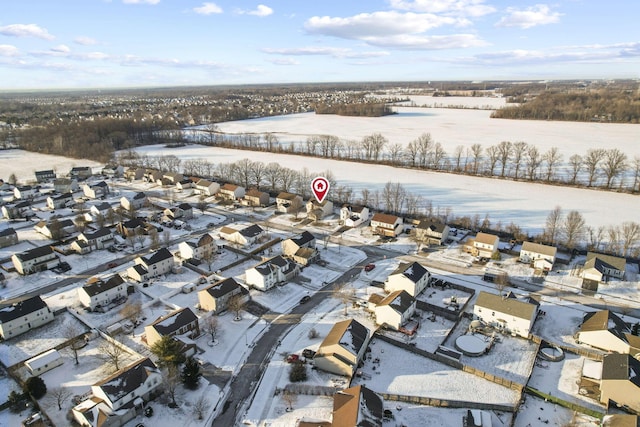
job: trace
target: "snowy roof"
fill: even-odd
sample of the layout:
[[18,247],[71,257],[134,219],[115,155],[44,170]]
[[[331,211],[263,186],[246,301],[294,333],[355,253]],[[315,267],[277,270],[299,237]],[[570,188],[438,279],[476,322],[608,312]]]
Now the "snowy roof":
[[240,234],[246,237],[254,237],[262,233],[263,229],[258,225],[257,224],[253,224],[241,230],[239,230]]
[[357,385],[340,391],[334,395],[332,427],[373,427],[382,425],[383,411],[383,399],[373,391],[361,385]]
[[555,257],[557,252],[557,248],[553,246],[546,245],[538,243],[525,241],[522,245],[521,251],[524,251],[536,253],[544,255],[551,256]]
[[0,323],[6,323],[44,308],[48,307],[46,303],[38,295],[33,297],[16,303],[11,306],[0,309]]
[[73,199],[73,195],[70,193],[65,193],[52,197],[52,200],[62,200]]
[[58,351],[54,349],[51,349],[47,351],[26,361],[25,364],[29,366],[31,370],[36,370],[62,358]]
[[92,233],[88,233],[86,232],[82,234],[86,239],[87,240],[91,240],[109,235],[112,233],[110,229],[104,227]]
[[100,387],[109,398],[112,403],[117,401],[138,388],[145,383],[151,372],[158,372],[156,365],[148,358],[144,358],[116,372],[110,376],[96,383],[95,386]]
[[119,274],[115,274],[106,281],[98,280],[91,283],[85,285],[81,288],[91,297],[107,291],[116,287],[120,285],[125,282]]
[[203,290],[210,294],[213,298],[218,298],[234,291],[241,288],[241,293],[248,293],[245,288],[239,285],[234,278],[228,278],[217,282]]
[[610,268],[624,272],[626,268],[626,259],[624,258],[592,252],[587,252],[587,259],[584,266],[584,269],[595,268],[599,271],[603,273],[603,267]]
[[307,231],[303,231],[301,234],[295,237],[288,239],[290,240],[298,246],[300,247],[305,246],[315,240],[315,238],[313,234]]
[[171,335],[183,327],[198,321],[198,317],[193,312],[190,308],[186,307],[177,310],[164,316],[161,316],[149,325],[155,329],[160,335]]
[[40,247],[34,248],[21,253],[15,254],[18,259],[22,261],[27,261],[33,259],[39,258],[54,253],[50,246],[42,246]]
[[162,248],[157,251],[150,257],[140,257],[146,265],[152,265],[173,257],[173,254],[166,248]]
[[535,312],[537,311],[538,306],[535,304],[518,300],[514,297],[509,297],[503,298],[502,296],[482,291],[478,295],[475,305],[484,308],[507,314],[520,318],[530,320]]
[[400,313],[406,312],[413,304],[415,300],[410,294],[403,290],[399,290],[392,292],[376,305],[381,306],[386,305],[391,307],[391,308]]
[[430,220],[421,220],[417,226],[418,229],[430,230],[434,232],[442,233],[447,225],[442,222],[438,221]]
[[415,283],[421,280],[424,276],[429,274],[428,270],[420,264],[416,262],[410,263],[401,263],[395,271],[391,275],[403,274],[403,275]]
[[269,275],[273,271],[284,267],[288,267],[285,273],[291,270],[289,269],[296,265],[292,262],[287,260],[280,255],[266,260],[258,264],[253,267],[257,271],[264,276]]
[[367,343],[369,336],[369,330],[363,325],[354,319],[350,319],[336,323],[326,337],[320,346],[320,348],[338,344],[354,354],[358,354],[363,346]]

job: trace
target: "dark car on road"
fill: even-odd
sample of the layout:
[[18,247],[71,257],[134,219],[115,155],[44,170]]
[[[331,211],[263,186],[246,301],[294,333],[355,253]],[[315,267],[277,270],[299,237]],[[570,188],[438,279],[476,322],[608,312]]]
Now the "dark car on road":
[[308,295],[303,296],[300,300],[300,304],[303,304],[309,301],[310,300],[310,296]]
[[368,264],[364,267],[364,271],[367,272],[371,271],[375,268],[375,264]]

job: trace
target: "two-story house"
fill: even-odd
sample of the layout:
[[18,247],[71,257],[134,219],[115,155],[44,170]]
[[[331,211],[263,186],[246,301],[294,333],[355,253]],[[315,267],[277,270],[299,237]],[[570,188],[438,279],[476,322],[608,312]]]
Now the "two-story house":
[[48,196],[46,200],[47,206],[49,209],[54,210],[68,207],[73,206],[75,202],[72,193],[65,193],[58,195]]
[[[108,228],[102,228],[92,232],[87,232],[81,233],[78,237],[76,241],[81,242],[80,246],[89,250],[87,251],[98,250],[103,249],[113,244],[114,238],[112,231]],[[72,244],[72,249],[77,249],[73,247],[73,242]],[[86,252],[84,250],[76,252]]]
[[316,240],[314,235],[307,231],[303,231],[300,235],[281,241],[281,245],[283,256],[293,259],[297,263],[304,266],[310,265],[319,258],[319,253],[316,248]]
[[209,233],[205,233],[197,241],[190,240],[179,243],[178,247],[180,258],[187,260],[192,259],[203,259],[207,256],[216,253],[217,249],[217,245],[213,237]]
[[55,179],[56,178],[56,174],[54,170],[41,170],[39,171],[35,171],[35,177],[37,182],[39,183],[43,183],[51,181]]
[[165,336],[176,337],[183,345],[183,353],[187,356],[192,356],[196,350],[196,345],[192,340],[200,335],[199,320],[193,311],[188,307],[184,307],[158,318],[150,324],[145,326],[145,334],[147,345],[151,347]]
[[628,354],[614,354],[605,355],[602,365],[602,372],[600,386],[600,401],[606,405],[615,405],[621,407],[628,407],[632,412],[640,413],[640,361]]
[[545,271],[550,271],[553,267],[556,257],[557,247],[537,243],[525,241],[522,245],[519,257],[520,262],[533,264],[534,268]]
[[234,184],[226,183],[219,189],[218,195],[224,200],[235,201],[239,201],[245,194],[245,188]]
[[278,256],[265,260],[251,268],[245,271],[245,278],[246,284],[259,290],[266,291],[280,283],[290,280],[298,274],[300,269],[297,263],[278,255]]
[[90,278],[84,286],[78,288],[78,299],[81,304],[90,311],[100,310],[107,306],[114,301],[123,300],[127,298],[127,287],[123,278],[118,274],[114,274],[106,280],[99,278]]
[[244,206],[259,207],[263,207],[269,205],[269,194],[265,192],[260,191],[254,188],[250,188],[246,193],[241,202]]
[[320,203],[314,197],[307,202],[306,206],[307,218],[308,218],[314,221],[319,221],[333,214],[333,202],[327,199]]
[[282,192],[277,195],[276,200],[276,211],[282,213],[294,213],[301,209],[303,205],[303,198],[299,195],[286,192]]
[[76,231],[76,227],[74,223],[71,219],[62,219],[64,220],[39,221],[34,227],[35,231],[50,239],[58,239],[66,237],[72,234]]
[[129,167],[124,173],[124,178],[129,181],[142,180],[145,174],[145,169],[140,167]]
[[47,245],[35,248],[16,254],[12,255],[11,259],[16,270],[19,274],[26,275],[41,271],[45,271],[58,265],[60,260],[50,246]]
[[78,181],[75,179],[67,178],[58,178],[53,181],[54,188],[55,192],[63,194],[66,193],[72,193],[79,190]]
[[382,426],[384,421],[384,402],[381,396],[370,389],[362,385],[358,385],[341,390],[334,394],[333,398],[332,427],[367,427]]
[[404,290],[410,295],[415,298],[426,288],[430,281],[431,276],[428,270],[423,266],[415,261],[410,263],[401,263],[388,277],[385,283],[385,291],[392,292],[399,290]]
[[25,185],[27,186],[16,186],[14,189],[14,195],[15,199],[19,199],[28,200],[35,198],[39,191],[36,187]]
[[87,184],[83,185],[83,192],[86,197],[93,199],[103,198],[109,194],[109,189],[108,184],[104,181],[91,185]]
[[640,354],[640,337],[632,334],[632,330],[623,320],[610,310],[601,310],[594,312],[589,312],[585,313],[582,323],[575,337],[576,341],[610,352],[624,353],[633,355]]
[[123,237],[133,236],[138,235],[145,232],[147,224],[143,221],[138,218],[134,218],[127,221],[121,222],[116,225],[116,231]]
[[238,294],[244,302],[250,298],[248,290],[242,286],[233,278],[228,278],[219,281],[198,292],[199,305],[201,309],[208,311],[212,311],[217,314],[225,311],[228,307],[229,300]]
[[54,320],[54,315],[45,302],[37,295],[4,308],[0,309],[0,336],[4,341],[43,325]]
[[243,225],[225,226],[220,229],[220,238],[242,246],[249,246],[255,243],[265,235],[265,231],[257,224],[253,224],[251,225]]
[[371,230],[373,234],[390,237],[396,237],[402,233],[403,229],[403,219],[395,215],[380,213],[375,213],[371,219],[370,224]]
[[138,282],[143,282],[151,278],[163,275],[171,272],[175,264],[174,257],[172,253],[167,248],[162,248],[157,251],[148,257],[139,257],[134,260],[135,265],[127,269],[127,274],[129,278]]
[[146,357],[132,364],[123,368],[106,378],[91,386],[91,397],[75,406],[72,410],[73,419],[81,426],[100,427],[111,426],[122,426],[135,417],[142,409],[146,403],[162,393],[163,381],[161,372],[151,360]]
[[2,207],[2,213],[4,218],[9,219],[16,219],[27,218],[31,217],[35,215],[31,209],[31,200],[25,200],[20,202],[4,205]]
[[69,175],[70,178],[75,179],[78,181],[84,180],[92,176],[92,171],[91,167],[85,166],[82,166],[78,167],[74,167],[70,170]]
[[102,168],[101,173],[103,176],[112,177],[123,177],[125,168],[121,165],[111,164],[107,164]]
[[586,260],[582,272],[583,279],[591,280],[597,282],[606,282],[612,279],[624,280],[626,268],[626,259],[624,258],[608,255],[588,251]]
[[314,357],[314,364],[317,368],[327,372],[350,377],[354,375],[359,363],[363,360],[371,335],[369,329],[354,319],[348,319],[335,324],[322,342]]
[[450,229],[447,224],[439,221],[431,220],[421,220],[415,228],[416,238],[420,241],[425,243],[428,245],[443,245],[449,237]]
[[0,248],[11,246],[17,244],[19,240],[17,233],[14,228],[8,227],[10,228],[5,228],[0,231]]
[[499,237],[488,233],[479,232],[474,239],[470,239],[466,241],[463,247],[464,251],[469,253],[474,256],[485,258],[492,258],[498,253],[499,245]]
[[507,295],[503,296],[481,291],[478,296],[475,304],[473,314],[480,320],[489,325],[502,331],[526,338],[528,337],[538,314],[539,304],[535,299],[529,298],[525,301],[517,299],[513,293],[509,292]]
[[220,185],[216,182],[211,181],[206,179],[200,179],[195,183],[194,192],[201,195],[208,196],[212,196],[218,193],[220,189]]
[[161,181],[162,185],[175,185],[180,182],[184,179],[184,177],[181,173],[171,172],[165,172],[162,177]]
[[137,210],[143,208],[147,202],[147,195],[143,192],[138,192],[132,196],[128,197],[123,196],[120,200],[120,204],[122,208],[128,212],[132,210]]
[[377,304],[374,311],[376,318],[375,323],[394,330],[398,330],[409,321],[415,312],[416,308],[416,299],[404,290],[396,290],[388,295]]
[[340,219],[345,226],[350,227],[356,227],[366,222],[369,218],[369,211],[368,207],[364,206],[358,206],[348,205],[344,204],[340,210]]
[[165,219],[170,220],[183,219],[181,220],[193,219],[193,207],[188,203],[180,203],[179,205],[165,209],[163,212]]

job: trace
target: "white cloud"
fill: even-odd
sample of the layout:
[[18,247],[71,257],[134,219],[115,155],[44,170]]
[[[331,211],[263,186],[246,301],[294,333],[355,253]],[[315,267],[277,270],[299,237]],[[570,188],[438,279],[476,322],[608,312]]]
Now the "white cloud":
[[369,44],[382,47],[399,49],[404,50],[429,50],[454,49],[486,46],[487,43],[473,34],[453,34],[451,35],[432,35],[428,36],[412,35],[400,35],[388,37],[372,37],[365,40]]
[[123,0],[123,3],[126,4],[146,4],[155,5],[159,3],[161,1],[159,0]]
[[201,6],[194,8],[193,9],[194,12],[204,15],[219,14],[223,13],[223,9],[216,4],[214,3],[209,2],[205,2]]
[[271,59],[267,61],[270,62],[276,65],[288,65],[286,66],[293,65],[299,65],[300,63],[301,62],[295,60],[292,58],[274,58],[276,59]]
[[242,10],[240,9],[236,10],[236,13],[241,14],[252,15],[261,17],[265,17],[270,15],[273,14],[273,9],[265,5],[261,4],[260,4],[253,10]]
[[562,14],[557,12],[552,12],[549,6],[544,4],[536,4],[535,6],[529,7],[523,10],[511,7],[506,10],[507,15],[500,19],[496,26],[501,27],[518,27],[523,29],[527,29],[535,26],[556,23],[558,23]]
[[12,24],[0,28],[0,33],[6,36],[25,37],[34,37],[49,40],[55,39],[53,35],[49,34],[47,30],[41,27],[36,24]]
[[403,0],[389,0],[390,6],[395,9],[427,13],[451,14],[455,15],[477,17],[492,13],[496,11],[495,7],[485,4],[485,0],[415,0],[411,1]]
[[89,37],[83,36],[79,36],[74,39],[74,42],[81,45],[93,45],[97,44],[97,41],[94,39]]
[[1,45],[0,46],[0,56],[6,56],[4,57],[14,56],[18,56],[19,54],[19,49],[12,45],[3,44]]
[[61,53],[65,54],[70,52],[71,50],[69,47],[63,44],[50,48],[51,52]]
[[342,38],[363,40],[368,37],[382,37],[405,34],[416,34],[445,25],[454,25],[462,22],[455,18],[431,14],[415,13],[401,13],[394,11],[383,12],[365,13],[345,18],[325,16],[321,17],[317,16],[310,18],[305,24],[305,29],[311,33],[333,36]]
[[273,54],[297,56],[313,56],[318,55],[331,56],[337,58],[367,58],[385,56],[389,56],[388,52],[379,51],[375,52],[370,51],[368,52],[356,51],[346,48],[322,47],[317,47],[288,48],[266,48],[262,49],[263,52],[269,54]]

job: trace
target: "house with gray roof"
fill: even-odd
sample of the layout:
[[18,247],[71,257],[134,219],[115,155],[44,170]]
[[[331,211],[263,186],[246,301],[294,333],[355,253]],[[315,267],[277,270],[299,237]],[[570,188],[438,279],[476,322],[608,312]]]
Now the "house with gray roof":
[[150,324],[145,326],[145,330],[146,344],[150,347],[160,340],[165,336],[176,337],[183,345],[183,350],[186,356],[190,356],[194,354],[196,349],[195,342],[191,341],[200,335],[199,320],[193,311],[188,307],[184,307],[171,312],[158,318]]
[[316,239],[314,235],[307,231],[303,231],[302,233],[294,237],[282,241],[281,245],[283,256],[290,258],[299,264],[305,266],[309,265],[316,261],[319,257],[319,253],[316,248]]
[[20,274],[25,275],[47,270],[54,267],[59,264],[59,259],[49,244],[12,255],[11,259],[16,270]]
[[431,275],[425,267],[415,261],[410,263],[401,263],[388,277],[385,283],[385,291],[390,292],[398,290],[404,290],[413,297],[417,297],[427,286],[429,284]]
[[582,324],[575,337],[577,341],[606,351],[633,355],[640,354],[640,337],[633,335],[630,326],[614,313],[609,310],[601,310],[599,311],[585,313]]
[[402,326],[408,322],[415,312],[416,308],[416,299],[404,290],[396,290],[385,297],[377,304],[374,310],[376,318],[376,324],[395,330],[400,330]]
[[225,226],[220,229],[220,237],[226,240],[242,246],[250,246],[256,242],[265,235],[264,231],[258,224],[253,224],[249,225],[241,225]]
[[626,259],[624,258],[608,255],[588,251],[586,260],[582,272],[582,278],[586,280],[591,280],[597,282],[606,282],[612,279],[624,280],[624,277],[626,269]]
[[628,354],[620,354],[614,353],[605,356],[602,365],[602,373],[600,387],[600,402],[610,405],[615,405],[628,408],[633,412],[640,413],[640,361]]
[[246,284],[256,289],[263,291],[267,291],[281,282],[289,281],[299,273],[300,268],[296,262],[279,255],[278,256],[265,260],[251,268],[245,271],[245,278]]
[[115,301],[127,299],[127,287],[123,278],[119,274],[115,274],[105,280],[98,278],[90,278],[84,286],[78,288],[78,299],[82,305],[90,311],[100,310]]
[[476,300],[473,312],[476,318],[489,325],[501,331],[526,338],[528,338],[539,311],[539,304],[534,298],[528,298],[527,301],[518,299],[514,294],[510,292],[505,295],[498,295],[490,293],[481,290]]
[[0,309],[0,338],[6,340],[41,326],[54,320],[54,314],[40,296],[35,296]]
[[545,271],[549,271],[552,269],[555,262],[557,251],[556,247],[533,242],[523,242],[519,256],[519,261],[525,263],[529,263],[533,264],[534,268]]
[[11,227],[1,229],[0,234],[0,248],[11,246],[17,244],[19,240],[16,230]]
[[135,265],[126,270],[128,277],[138,282],[143,282],[151,278],[163,275],[171,272],[175,264],[174,257],[172,253],[167,248],[161,248],[150,256],[144,257],[137,257],[134,261]]
[[47,207],[52,210],[73,206],[75,203],[73,196],[70,192],[62,194],[50,196],[46,198]]
[[428,245],[443,245],[449,237],[450,228],[444,223],[439,221],[423,219],[419,222],[415,229],[416,237],[419,241],[423,242]]
[[371,337],[371,333],[369,329],[354,319],[349,319],[339,322],[334,325],[321,344],[314,357],[314,364],[317,368],[334,374],[352,377],[355,373],[359,363],[363,360],[367,346]]
[[230,299],[238,294],[242,301],[246,301],[250,298],[248,290],[242,286],[233,278],[228,278],[219,281],[198,292],[199,305],[201,309],[208,311],[212,311],[218,314],[226,310]]

